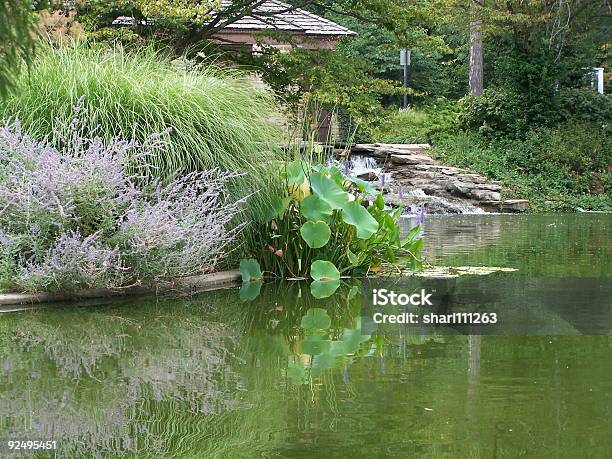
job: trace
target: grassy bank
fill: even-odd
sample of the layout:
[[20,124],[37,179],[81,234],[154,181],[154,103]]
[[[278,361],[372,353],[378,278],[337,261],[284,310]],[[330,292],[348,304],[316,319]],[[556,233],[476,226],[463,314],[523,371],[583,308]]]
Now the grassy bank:
[[447,164],[470,169],[504,183],[506,198],[528,198],[534,211],[560,211],[593,210],[612,211],[612,144],[609,125],[595,123],[588,120],[569,119],[550,127],[534,127],[519,135],[494,132],[488,129],[464,129],[460,123],[462,114],[459,106],[449,103],[440,103],[425,108],[395,113],[371,133],[375,141],[396,143],[431,143],[434,147],[432,153],[440,160]]

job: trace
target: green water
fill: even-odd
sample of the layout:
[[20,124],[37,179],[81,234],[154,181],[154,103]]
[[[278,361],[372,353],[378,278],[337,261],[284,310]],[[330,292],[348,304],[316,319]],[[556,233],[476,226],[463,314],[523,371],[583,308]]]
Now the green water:
[[[242,303],[235,288],[179,299],[133,299],[107,305],[69,306],[0,314],[0,439],[57,440],[58,450],[40,457],[248,457],[458,457],[609,458],[612,450],[612,265],[612,217],[605,215],[569,215],[561,216],[485,216],[431,217],[425,224],[428,257],[437,264],[517,267],[518,272],[438,280],[386,279],[347,282],[333,297],[315,301],[305,283],[266,284],[257,299]],[[378,308],[371,303],[371,289],[384,287],[406,292],[425,287],[434,291],[434,311],[497,311],[500,321],[494,326],[375,326],[369,318]],[[0,457],[13,457],[2,443]]]

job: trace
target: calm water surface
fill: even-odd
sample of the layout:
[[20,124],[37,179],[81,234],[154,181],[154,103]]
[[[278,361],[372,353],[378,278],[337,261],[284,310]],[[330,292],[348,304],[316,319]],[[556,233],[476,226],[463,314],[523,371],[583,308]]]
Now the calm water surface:
[[[258,457],[454,457],[610,458],[612,444],[612,216],[594,215],[429,217],[424,226],[428,258],[437,265],[514,267],[517,272],[449,279],[380,279],[346,283],[330,298],[315,301],[305,283],[267,284],[255,300],[242,303],[236,288],[179,299],[150,299],[76,308],[72,306],[0,314],[0,439],[57,440],[57,457],[153,457],[157,458]],[[424,287],[434,292],[435,312],[479,311],[499,313],[499,324],[484,326],[374,326],[370,289],[384,287],[407,293]],[[1,444],[0,457],[13,457]]]

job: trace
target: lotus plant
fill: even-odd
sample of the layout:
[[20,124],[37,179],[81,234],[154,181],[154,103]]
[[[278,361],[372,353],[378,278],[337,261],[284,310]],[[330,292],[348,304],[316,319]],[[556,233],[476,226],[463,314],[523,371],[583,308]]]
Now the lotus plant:
[[[419,227],[412,228],[405,237],[401,236],[399,221],[403,209],[389,209],[385,207],[383,194],[371,183],[346,174],[339,168],[333,165],[312,165],[301,159],[285,164],[283,175],[286,185],[286,192],[275,197],[267,219],[253,228],[255,244],[250,248],[251,259],[244,265],[243,278],[246,283],[261,281],[262,271],[281,277],[300,277],[313,279],[311,286],[314,296],[326,296],[332,293],[339,284],[341,275],[354,274],[366,274],[379,268],[383,262],[410,264],[413,268],[419,266],[422,240],[418,239]],[[257,272],[257,277],[250,276],[248,272]]]

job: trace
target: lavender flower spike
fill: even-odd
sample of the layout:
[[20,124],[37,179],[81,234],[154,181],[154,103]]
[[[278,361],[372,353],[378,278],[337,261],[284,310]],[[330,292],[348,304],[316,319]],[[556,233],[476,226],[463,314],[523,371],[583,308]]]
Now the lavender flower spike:
[[345,176],[348,176],[350,172],[350,166],[349,161],[348,159],[344,161],[343,166],[343,171]]

